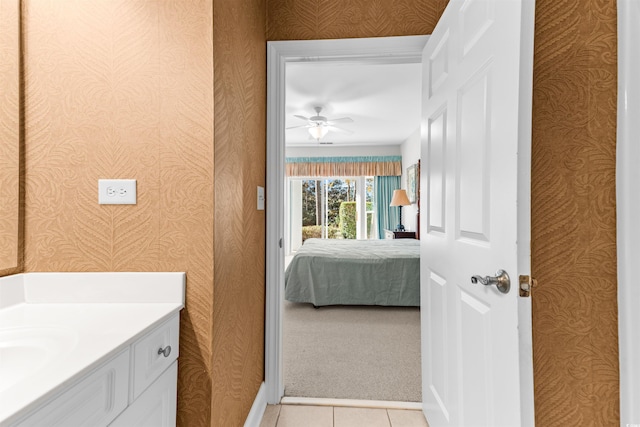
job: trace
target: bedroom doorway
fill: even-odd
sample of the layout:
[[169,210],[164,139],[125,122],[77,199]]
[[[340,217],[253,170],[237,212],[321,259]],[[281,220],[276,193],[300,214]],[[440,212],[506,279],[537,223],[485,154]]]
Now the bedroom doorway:
[[[278,214],[276,206],[287,206],[288,193],[291,189],[285,184],[284,143],[285,127],[282,123],[277,126],[268,128],[269,137],[273,141],[280,141],[276,150],[268,150],[268,163],[272,168],[267,177],[267,188],[284,188],[283,195],[273,191],[267,199],[268,206],[268,225],[267,246],[270,242],[283,249],[279,251],[267,251],[267,265],[279,265],[279,269],[267,271],[268,283],[278,283],[277,288],[267,294],[267,330],[277,331],[273,337],[266,340],[266,378],[268,401],[272,403],[279,402],[284,393],[283,372],[283,337],[282,332],[284,293],[283,289],[285,256],[293,245],[284,229],[288,223],[285,217],[291,215],[290,209],[285,207],[285,212]],[[422,48],[428,36],[341,40],[338,46],[335,41],[279,42],[269,43],[269,50],[280,58],[269,55],[269,73],[281,74],[277,83],[270,80],[268,88],[268,121],[272,123],[270,117],[278,111],[283,111],[285,100],[281,89],[284,84],[284,69],[289,62],[313,61],[322,62],[331,61],[344,63],[355,60],[375,64],[395,64],[409,63],[420,64]],[[376,147],[373,154],[390,155],[399,155],[399,151],[389,152],[389,147]],[[419,140],[419,125],[415,134]],[[414,87],[413,91],[419,93],[419,87]],[[315,52],[322,53],[310,58]],[[416,403],[416,409],[421,404]],[[276,218],[269,217],[276,214]]]

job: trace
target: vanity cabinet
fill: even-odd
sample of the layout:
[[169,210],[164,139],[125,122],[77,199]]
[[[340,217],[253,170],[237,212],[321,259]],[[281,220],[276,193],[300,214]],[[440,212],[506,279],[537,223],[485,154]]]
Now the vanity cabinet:
[[95,426],[108,425],[128,404],[128,395],[130,356],[130,352],[128,348],[84,377],[57,396],[47,402],[34,412],[11,426],[28,427],[42,427]]
[[174,361],[166,371],[157,379],[121,414],[108,426],[113,427],[130,427],[134,426],[143,427],[175,427],[176,413],[177,375],[177,361]]
[[177,376],[177,364],[179,337],[179,312],[158,326],[151,326],[149,331],[132,343],[126,346],[115,356],[91,370],[25,417],[9,425],[19,427],[54,427],[83,426],[90,427],[107,426],[126,427],[143,426],[166,427],[175,426],[176,418]]

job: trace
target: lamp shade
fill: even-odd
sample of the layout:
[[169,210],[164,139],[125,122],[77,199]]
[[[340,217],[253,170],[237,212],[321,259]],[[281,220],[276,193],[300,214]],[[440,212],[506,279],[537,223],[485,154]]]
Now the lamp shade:
[[407,195],[406,190],[402,189],[396,189],[398,190],[394,190],[393,196],[391,201],[390,206],[406,206],[411,205]]

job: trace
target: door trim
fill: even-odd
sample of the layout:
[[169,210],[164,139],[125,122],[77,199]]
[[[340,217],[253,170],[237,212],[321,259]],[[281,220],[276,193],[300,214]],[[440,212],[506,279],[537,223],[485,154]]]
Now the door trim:
[[[531,273],[531,181],[532,149],[532,126],[534,39],[535,15],[535,1],[522,1],[521,8],[520,71],[518,142],[518,239],[517,247],[518,253],[518,270],[519,274]],[[521,427],[535,426],[533,349],[532,336],[532,303],[531,298],[518,298],[518,323],[520,383],[520,399]]]
[[637,224],[637,219],[640,215],[640,170],[636,167],[640,159],[640,147],[637,143],[637,137],[640,133],[640,123],[637,119],[640,115],[640,81],[636,78],[640,73],[640,58],[638,54],[637,43],[640,38],[640,28],[636,24],[640,18],[640,6],[638,2],[626,1],[617,1],[618,23],[618,92],[617,125],[616,184],[618,284],[619,351],[620,375],[620,425],[634,425],[640,423],[640,408],[637,404],[640,399],[640,367],[634,362],[640,359],[640,313],[634,305],[640,300],[640,288],[636,287],[637,276],[634,272],[634,261],[640,259],[640,228]]
[[278,404],[284,393],[282,341],[282,302],[284,291],[284,250],[280,246],[280,239],[284,240],[285,170],[284,165],[285,149],[284,145],[285,127],[285,67],[288,62],[332,61],[361,62],[377,64],[384,63],[414,63],[421,62],[422,50],[429,36],[403,36],[395,37],[330,40],[278,41],[267,42],[267,166],[266,263],[265,352],[265,384],[267,392],[267,400],[269,404]]

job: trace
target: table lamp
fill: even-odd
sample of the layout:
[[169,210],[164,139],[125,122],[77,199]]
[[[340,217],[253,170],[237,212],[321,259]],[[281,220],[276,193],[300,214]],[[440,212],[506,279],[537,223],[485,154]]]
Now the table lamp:
[[390,206],[399,206],[399,223],[396,227],[396,231],[404,231],[405,227],[402,224],[402,206],[407,206],[411,204],[409,200],[405,189],[398,189],[394,191],[393,196],[391,201]]

